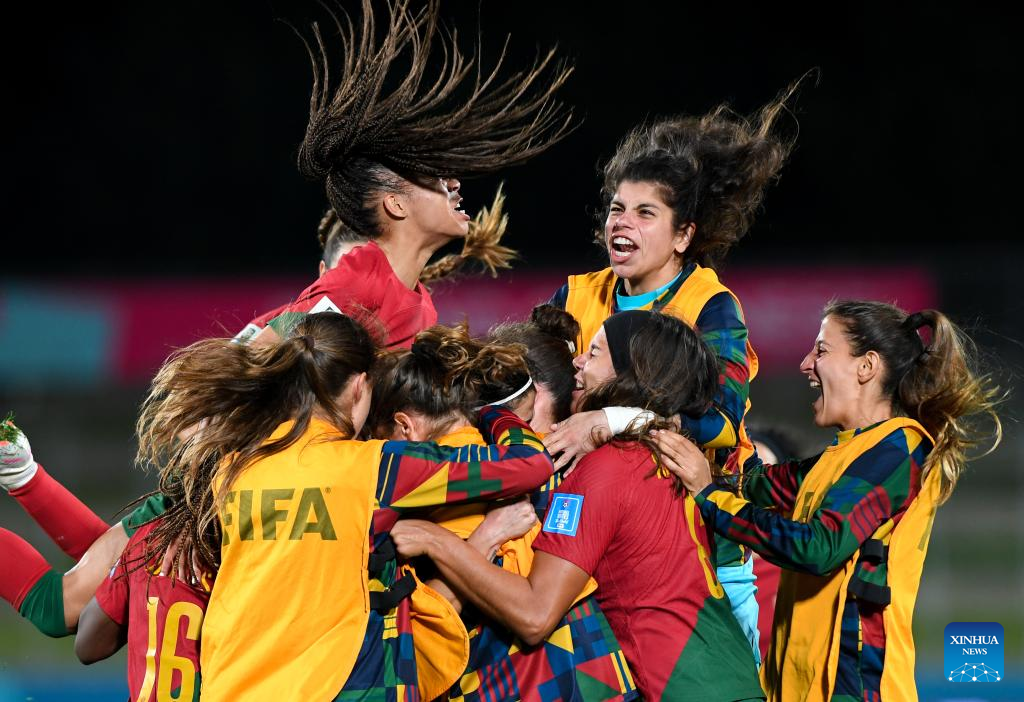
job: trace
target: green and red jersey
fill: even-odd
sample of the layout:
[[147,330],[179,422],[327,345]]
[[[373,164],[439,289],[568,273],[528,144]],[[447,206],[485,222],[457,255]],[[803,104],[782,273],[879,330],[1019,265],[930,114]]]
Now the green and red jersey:
[[383,345],[389,348],[410,348],[417,333],[436,324],[438,317],[429,292],[420,282],[411,290],[396,276],[386,255],[376,242],[370,241],[341,257],[336,267],[327,271],[268,322],[283,338],[305,314],[327,311],[344,313],[362,322],[372,334],[384,337]]
[[637,443],[615,443],[603,446],[585,457],[552,497],[541,533],[533,547],[574,563],[599,582],[596,597],[625,655],[643,699],[726,701],[763,697],[750,647],[735,618],[711,562],[712,539],[693,500],[675,495],[672,481],[650,473],[656,468],[649,450]]
[[[369,539],[375,552],[387,541],[389,532],[398,519],[441,505],[502,498],[527,493],[551,476],[552,464],[540,440],[525,423],[507,409],[487,408],[481,417],[484,439],[495,441],[492,445],[443,446],[438,444],[391,441],[384,442],[381,451]],[[383,702],[402,702],[419,699],[411,620],[410,602],[407,597],[386,613],[371,610],[358,659],[336,700],[379,700]],[[375,576],[375,590],[391,588],[396,580],[396,563],[392,561]]]
[[111,620],[128,629],[127,650],[128,684],[132,701],[165,699],[198,700],[200,691],[200,630],[209,599],[209,588],[202,586],[192,587],[177,579],[159,575],[159,563],[142,564],[146,551],[146,540],[157,524],[149,523],[137,530],[129,541],[119,561],[99,587],[95,596],[98,605]]

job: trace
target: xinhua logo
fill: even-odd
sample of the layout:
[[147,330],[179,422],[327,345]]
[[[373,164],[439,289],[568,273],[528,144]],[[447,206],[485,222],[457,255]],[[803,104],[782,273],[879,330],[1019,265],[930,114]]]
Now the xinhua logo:
[[992,622],[969,623],[955,622],[946,626],[944,636],[944,673],[947,680],[953,682],[999,682],[1004,678],[1003,628],[1001,624]]

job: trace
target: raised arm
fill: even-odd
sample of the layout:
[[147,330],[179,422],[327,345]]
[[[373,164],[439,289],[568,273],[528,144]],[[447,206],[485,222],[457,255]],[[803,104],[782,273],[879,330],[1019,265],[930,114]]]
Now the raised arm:
[[796,521],[773,509],[763,508],[711,482],[709,471],[696,460],[680,462],[663,456],[666,466],[680,477],[699,505],[705,521],[719,534],[735,542],[749,547],[771,562],[786,568],[821,575],[830,573],[849,559],[882,523],[901,514],[920,490],[923,463],[930,445],[911,430],[899,429],[854,460],[827,493],[814,511]]
[[537,552],[530,575],[526,578],[507,571],[491,563],[473,547],[439,525],[419,520],[402,520],[391,531],[398,552],[407,558],[425,554],[431,558],[448,584],[464,599],[471,602],[487,616],[502,623],[527,644],[536,645],[552,632],[589,580],[589,575],[573,563],[543,552]]
[[419,443],[390,441],[383,444],[377,491],[377,498],[380,508],[389,509],[396,515],[413,509],[455,503],[489,500],[525,494],[546,482],[552,473],[552,463],[542,443],[525,422],[507,409],[488,407],[481,412],[481,424],[485,439],[493,443],[486,446],[471,445],[459,447],[445,446],[430,442]]

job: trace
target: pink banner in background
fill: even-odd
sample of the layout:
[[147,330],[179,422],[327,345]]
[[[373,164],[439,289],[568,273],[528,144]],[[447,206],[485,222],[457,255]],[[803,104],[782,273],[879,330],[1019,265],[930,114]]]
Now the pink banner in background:
[[[729,267],[721,279],[736,294],[742,305],[753,345],[759,357],[762,373],[774,373],[796,368],[817,335],[821,310],[828,301],[837,298],[853,298],[892,302],[910,311],[938,305],[938,294],[933,277],[926,269],[915,267],[846,267],[775,266],[771,267]],[[442,322],[455,322],[467,315],[475,331],[482,331],[498,320],[525,318],[534,304],[547,300],[566,280],[564,276],[514,273],[497,280],[478,279],[447,286],[436,291],[434,297]]]
[[[67,345],[45,359],[54,369],[55,376],[81,374],[83,382],[146,382],[173,349],[207,336],[233,335],[254,316],[284,303],[310,282],[301,278],[282,277],[258,279],[93,282],[21,283],[0,287],[0,339],[5,339],[1,375],[15,382],[30,375],[41,383],[48,377],[38,358],[19,361],[19,353],[32,353],[31,344],[7,344],[7,340],[39,338],[42,328],[53,346]],[[753,343],[761,361],[761,372],[767,374],[794,369],[815,338],[823,305],[835,297],[889,300],[911,311],[937,305],[937,288],[928,270],[915,267],[855,267],[766,266],[728,268],[722,279],[741,299]],[[566,281],[564,276],[552,273],[513,273],[497,279],[471,278],[435,287],[434,297],[441,321],[451,323],[467,319],[478,334],[498,321],[526,318],[534,305],[547,300]],[[52,324],[57,309],[67,338]],[[91,353],[95,360],[83,365],[79,358]],[[76,319],[88,313],[91,317],[76,328]],[[79,327],[94,330],[88,334],[72,331]],[[79,303],[89,300],[88,311]]]
[[933,277],[926,269],[915,267],[823,267],[794,266],[786,267],[727,269],[724,279],[740,300],[747,320],[751,341],[759,357],[762,373],[773,373],[796,369],[802,358],[810,349],[819,329],[821,309],[832,299],[860,299],[890,302],[911,312],[938,305],[938,290]]

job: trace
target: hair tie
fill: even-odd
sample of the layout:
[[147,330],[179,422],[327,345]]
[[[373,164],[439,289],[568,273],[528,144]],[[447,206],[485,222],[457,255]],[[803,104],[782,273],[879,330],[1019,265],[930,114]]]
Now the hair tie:
[[533,383],[532,378],[528,378],[527,382],[520,388],[508,396],[499,400],[494,401],[478,407],[475,409],[478,411],[489,405],[498,406],[503,405],[517,398],[528,390]]
[[916,331],[923,326],[931,326],[931,322],[920,312],[916,312],[907,316],[903,323],[903,326],[908,329]]
[[434,353],[436,351],[436,347],[424,341],[416,340],[411,346],[409,350],[412,356],[419,359],[429,361],[433,361],[437,358]]
[[296,338],[301,341],[306,351],[311,353],[315,351],[315,338],[309,335],[302,335]]
[[921,345],[921,351],[913,360],[912,365],[924,364],[929,358],[930,347],[921,335],[919,329],[924,326],[932,328],[932,322],[921,312],[916,312],[907,316],[903,323],[904,328],[911,333],[918,341]]
[[576,346],[574,341],[570,340],[565,340],[571,354],[574,355],[576,354]]

